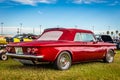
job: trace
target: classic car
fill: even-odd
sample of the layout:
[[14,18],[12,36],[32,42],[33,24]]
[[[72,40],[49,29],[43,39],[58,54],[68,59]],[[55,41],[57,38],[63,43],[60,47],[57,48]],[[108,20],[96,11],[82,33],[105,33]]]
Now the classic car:
[[5,61],[5,60],[9,59],[8,58],[6,54],[7,50],[6,52],[6,45],[0,45],[0,59]]
[[6,40],[6,38],[11,38],[7,36],[0,36],[0,45],[4,45],[8,43]]
[[6,42],[6,37],[9,38],[12,36],[5,35],[1,35],[0,38],[0,59],[3,60],[7,60],[8,58],[6,54],[5,55],[6,51],[6,44],[9,42]]
[[41,36],[36,40],[31,42],[24,42],[18,43],[8,44],[6,49],[8,50],[7,55],[16,60],[20,62],[25,65],[30,64],[38,64],[41,62],[49,62],[53,63],[56,68],[57,69],[62,70],[66,70],[70,68],[72,63],[84,61],[97,60],[102,60],[105,62],[109,63],[113,62],[115,53],[114,49],[117,47],[113,44],[112,43],[98,42],[95,37],[93,33],[94,32],[92,32],[88,30],[77,29],[63,28],[48,28],[50,29],[45,29]]
[[10,38],[6,38],[6,41],[9,42],[20,42],[27,41],[31,41],[38,38],[38,36],[34,34],[19,34],[17,35],[13,36],[15,37]]
[[2,36],[0,36],[0,45],[7,44],[10,42],[18,42],[27,41],[31,41],[38,38],[38,36],[34,34],[18,34],[12,37]]

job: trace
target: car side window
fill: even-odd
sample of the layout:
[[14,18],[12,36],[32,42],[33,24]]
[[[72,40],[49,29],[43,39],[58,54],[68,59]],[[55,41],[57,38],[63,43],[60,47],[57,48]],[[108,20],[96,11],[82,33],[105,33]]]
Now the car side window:
[[75,36],[74,41],[81,41],[88,42],[95,41],[95,39],[93,35],[89,33],[76,33]]
[[82,41],[81,36],[81,34],[80,33],[76,33],[74,39],[74,41]]
[[93,35],[89,33],[81,33],[82,41],[88,42],[95,41],[95,39]]

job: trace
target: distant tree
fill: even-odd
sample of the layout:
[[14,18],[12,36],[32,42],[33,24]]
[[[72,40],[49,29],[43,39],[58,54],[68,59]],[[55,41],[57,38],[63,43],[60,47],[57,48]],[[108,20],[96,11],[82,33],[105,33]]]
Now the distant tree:
[[119,36],[120,38],[120,34],[119,32]]
[[120,33],[118,32],[120,31],[116,30],[116,34]]
[[112,35],[115,33],[112,31],[111,34]]
[[111,34],[109,33],[111,32],[107,31],[107,35]]

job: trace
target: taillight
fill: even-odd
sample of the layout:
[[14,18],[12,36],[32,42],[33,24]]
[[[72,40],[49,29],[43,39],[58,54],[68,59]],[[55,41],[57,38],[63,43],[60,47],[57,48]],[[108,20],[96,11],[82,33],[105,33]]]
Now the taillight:
[[38,48],[32,48],[32,53],[34,54],[38,52]]
[[27,48],[27,53],[31,53],[32,48],[31,50],[31,48]]
[[11,52],[12,48],[13,47],[6,47],[7,52]]
[[38,52],[38,48],[27,48],[27,53],[36,54]]

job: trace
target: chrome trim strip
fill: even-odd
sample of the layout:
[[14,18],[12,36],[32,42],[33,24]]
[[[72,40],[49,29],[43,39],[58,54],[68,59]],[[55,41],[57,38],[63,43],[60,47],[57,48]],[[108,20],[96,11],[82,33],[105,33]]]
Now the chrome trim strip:
[[27,55],[21,55],[9,53],[6,53],[7,56],[15,57],[24,58],[31,58],[40,59],[44,57],[43,55],[39,56]]

